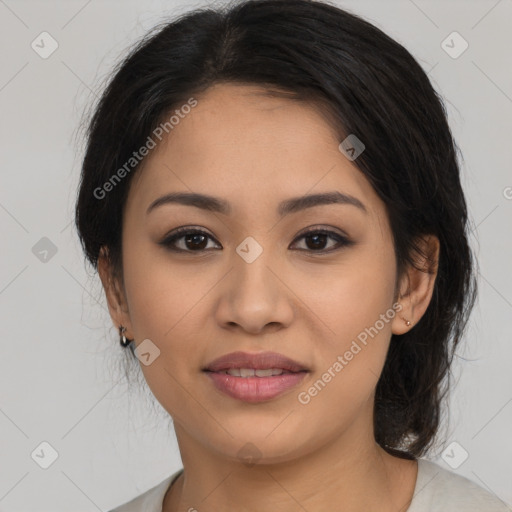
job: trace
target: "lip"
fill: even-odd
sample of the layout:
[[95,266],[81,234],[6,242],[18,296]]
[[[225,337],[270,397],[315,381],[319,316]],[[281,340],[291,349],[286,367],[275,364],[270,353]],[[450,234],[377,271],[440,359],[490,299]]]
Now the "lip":
[[248,368],[259,369],[276,368],[285,370],[291,372],[309,371],[308,368],[293,360],[281,354],[274,352],[261,352],[252,354],[245,352],[239,351],[227,354],[216,359],[209,363],[203,370],[215,372],[236,368]]
[[[211,380],[217,389],[233,398],[251,403],[256,403],[270,400],[277,397],[296,386],[301,382],[310,370],[293,360],[275,352],[262,352],[254,354],[243,352],[234,352],[216,359],[202,369]],[[275,368],[290,372],[268,377],[253,376],[249,377],[240,377],[227,374],[223,371],[235,368],[241,368],[264,369]]]

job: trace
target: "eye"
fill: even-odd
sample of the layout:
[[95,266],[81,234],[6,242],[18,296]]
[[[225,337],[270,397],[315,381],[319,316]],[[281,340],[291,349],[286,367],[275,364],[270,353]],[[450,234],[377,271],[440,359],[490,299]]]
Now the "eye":
[[[324,229],[313,228],[300,235],[296,240],[300,240],[304,239],[306,243],[306,249],[299,249],[312,252],[321,253],[328,253],[345,246],[349,246],[353,244],[348,238],[336,232]],[[334,240],[339,245],[326,249],[325,245],[329,239]]]
[[[207,240],[209,239],[214,240],[213,237],[204,231],[187,227],[182,227],[175,230],[174,232],[159,243],[170,250],[178,252],[201,252],[207,250]],[[181,242],[181,247],[177,246],[177,242]]]
[[[195,252],[200,253],[212,249],[212,247],[208,248],[208,240],[212,240],[221,248],[219,243],[210,235],[206,232],[202,230],[189,227],[182,227],[177,229],[169,235],[164,238],[159,244],[164,246],[172,251],[179,252]],[[294,243],[303,239],[306,241],[306,248],[298,250],[318,253],[328,253],[345,246],[349,246],[353,244],[348,238],[336,232],[324,229],[312,228],[295,239]],[[334,248],[324,248],[329,239],[335,241]]]

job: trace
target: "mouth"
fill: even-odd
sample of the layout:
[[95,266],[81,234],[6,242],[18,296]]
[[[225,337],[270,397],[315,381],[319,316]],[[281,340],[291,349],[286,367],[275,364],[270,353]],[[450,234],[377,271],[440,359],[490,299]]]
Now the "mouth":
[[279,396],[298,385],[310,370],[299,363],[278,353],[268,352],[253,354],[242,352],[235,352],[218,358],[202,369],[210,380],[219,391],[233,398],[251,403],[255,403],[270,400]]
[[263,377],[269,377],[276,376],[284,374],[299,373],[290,371],[280,368],[259,369],[251,368],[232,368],[225,370],[221,370],[214,373],[219,373],[243,378],[256,377],[262,378]]
[[[201,370],[205,371],[218,372],[233,370],[244,370],[244,375],[236,375],[239,376],[252,376],[251,371],[263,370],[267,372],[272,371],[282,370],[282,372],[293,373],[310,370],[307,367],[281,354],[274,352],[263,352],[251,354],[246,352],[239,351],[227,354],[212,361]],[[270,376],[263,373],[261,376]]]

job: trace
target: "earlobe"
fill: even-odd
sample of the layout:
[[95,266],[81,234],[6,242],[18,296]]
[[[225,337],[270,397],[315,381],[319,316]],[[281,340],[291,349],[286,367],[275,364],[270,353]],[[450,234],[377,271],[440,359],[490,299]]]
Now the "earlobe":
[[401,307],[401,312],[397,313],[391,324],[391,332],[394,334],[403,334],[411,330],[414,325],[407,313],[403,313],[404,310],[409,311],[407,310],[411,309],[404,305],[404,304],[401,300],[399,303]]
[[440,249],[440,244],[438,238],[434,235],[424,235],[418,239],[414,259],[414,264],[409,265],[404,275],[402,276],[399,297],[399,301],[402,307],[401,312],[394,318],[392,326],[392,332],[399,335],[409,331],[413,326],[417,324],[427,309],[432,297],[437,275]]
[[122,326],[126,327],[125,333],[128,338],[131,331],[131,325],[128,310],[123,292],[120,288],[118,280],[115,276],[108,255],[108,249],[102,246],[98,259],[98,271],[105,293],[110,315],[117,330]]

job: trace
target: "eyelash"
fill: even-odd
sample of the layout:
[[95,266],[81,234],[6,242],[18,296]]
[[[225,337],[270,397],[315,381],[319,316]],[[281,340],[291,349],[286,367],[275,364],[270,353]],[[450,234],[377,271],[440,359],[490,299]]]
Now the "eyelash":
[[[176,248],[173,244],[187,235],[195,235],[197,234],[206,236],[220,245],[213,237],[206,232],[201,230],[188,227],[182,227],[177,229],[169,235],[164,238],[159,244],[162,245],[169,250],[174,252],[191,253],[203,253],[212,249],[189,250]],[[333,249],[322,250],[302,249],[298,250],[320,255],[333,252],[341,249],[341,248],[353,245],[353,242],[344,236],[332,231],[320,228],[313,228],[304,232],[295,239],[293,243],[310,235],[315,234],[327,235],[328,237],[337,241],[339,245]]]

